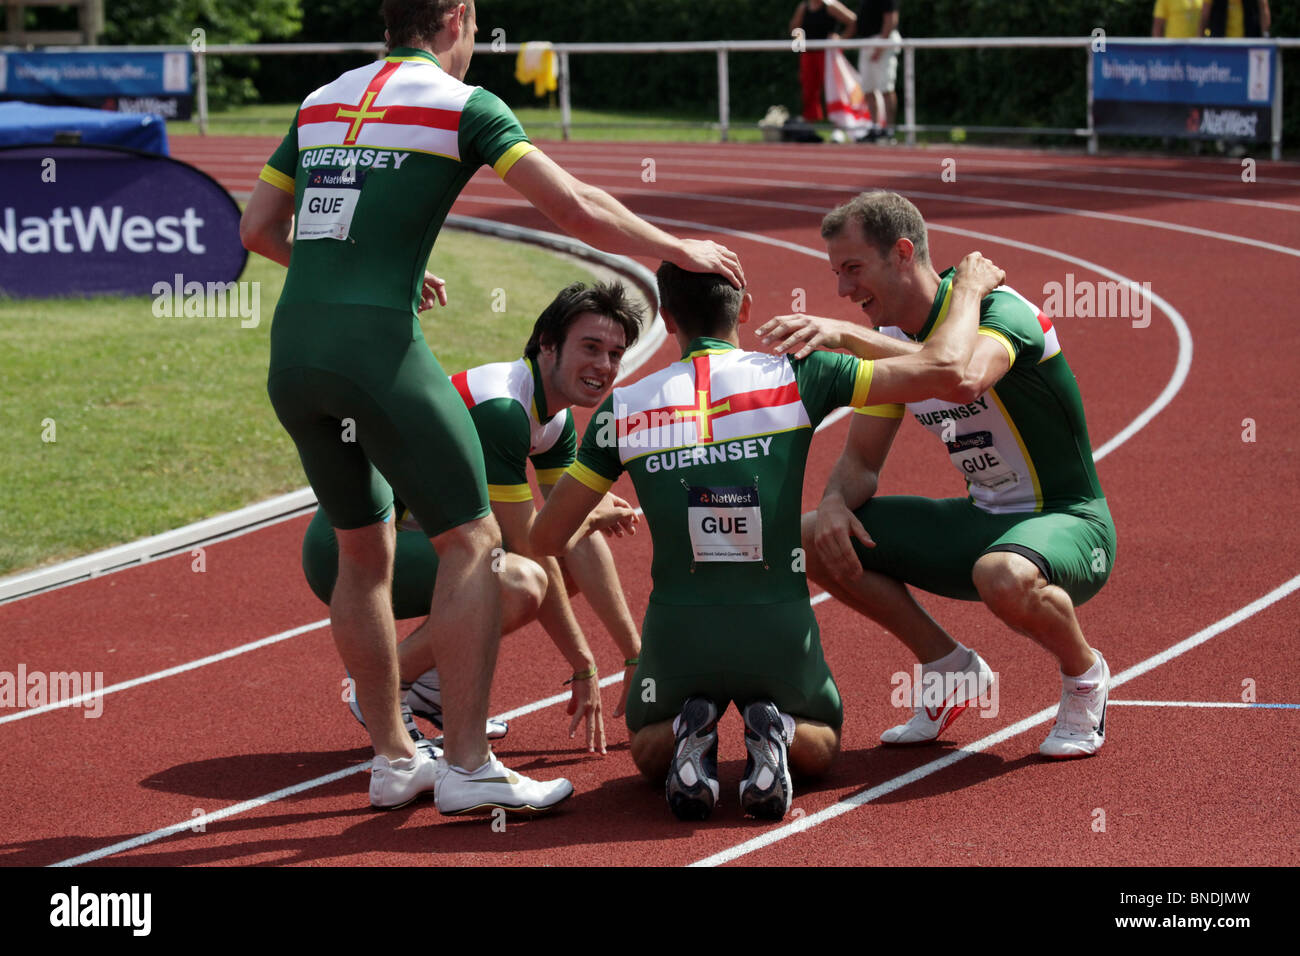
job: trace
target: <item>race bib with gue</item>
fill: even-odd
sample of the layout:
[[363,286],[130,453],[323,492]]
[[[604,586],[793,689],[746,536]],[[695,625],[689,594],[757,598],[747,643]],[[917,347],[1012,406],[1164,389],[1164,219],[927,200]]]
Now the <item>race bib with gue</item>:
[[962,471],[967,480],[990,490],[999,490],[1019,483],[1019,476],[1012,467],[1005,463],[994,444],[992,432],[982,431],[956,437],[946,444],[953,464]]
[[344,168],[318,168],[310,171],[297,221],[296,240],[335,239],[344,240],[350,236],[350,228],[366,173],[351,166]]
[[697,562],[755,562],[763,560],[762,541],[762,522],[757,486],[733,486],[713,487],[688,485],[688,522],[694,557]]

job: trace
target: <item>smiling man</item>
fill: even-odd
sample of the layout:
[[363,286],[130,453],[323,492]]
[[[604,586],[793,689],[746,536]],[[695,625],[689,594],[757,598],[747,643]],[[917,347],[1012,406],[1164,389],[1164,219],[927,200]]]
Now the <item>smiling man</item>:
[[[506,554],[497,556],[504,634],[537,618],[571,667],[570,736],[585,718],[588,750],[606,752],[598,672],[593,655],[569,604],[566,577],[582,592],[612,637],[629,669],[637,664],[640,636],[628,609],[608,545],[599,533],[580,537],[560,559],[534,554],[528,540],[536,510],[526,471],[530,460],[544,498],[575,457],[577,442],[570,406],[593,407],[603,400],[617,379],[624,351],[638,340],[643,314],[620,284],[572,284],[564,289],[538,317],[521,360],[483,365],[453,375],[450,380],[467,408],[481,444],[492,512],[501,528]],[[424,616],[433,595],[439,558],[417,520],[399,503],[393,600],[396,618]],[[437,624],[431,616],[399,646],[399,671],[411,687],[402,707],[407,728],[416,743],[423,738],[410,715],[422,716],[442,728],[441,683],[436,667],[423,673],[415,638]],[[338,542],[322,509],[309,526],[303,545],[303,569],[314,592],[328,604],[337,575]],[[508,727],[502,721],[488,720],[488,738],[504,738]],[[622,715],[629,684],[626,680],[614,717]],[[353,701],[353,714],[362,720],[359,706]]]
[[[804,516],[803,537],[809,556],[808,575],[842,601],[878,623],[905,643],[923,666],[924,683],[945,689],[941,699],[917,702],[912,719],[881,734],[884,744],[928,744],[990,687],[994,674],[980,656],[951,638],[911,596],[907,584],[951,598],[982,601],[1009,627],[1039,643],[1058,660],[1063,688],[1055,725],[1039,750],[1051,759],[1094,755],[1104,742],[1109,669],[1085,639],[1073,609],[1101,590],[1115,559],[1115,532],[1093,463],[1081,396],[1049,318],[1017,292],[1003,286],[982,297],[976,347],[961,381],[904,403],[874,403],[855,414],[843,454],[834,467],[818,512]],[[780,316],[757,331],[780,350],[802,357],[818,347],[845,348],[862,358],[882,359],[916,354],[952,319],[954,270],[937,273],[930,262],[925,224],[917,208],[899,194],[877,191],[859,196],[826,215],[821,229],[840,295],[856,304],[879,330],[814,316]],[[878,478],[905,410],[943,441],[969,492],[968,497],[937,500],[910,496],[875,497]]]
[[816,425],[836,407],[915,399],[958,382],[974,347],[978,303],[1002,278],[1001,269],[974,253],[959,265],[952,289],[952,319],[916,354],[877,362],[819,351],[799,360],[740,350],[739,326],[748,320],[752,300],[721,276],[690,273],[664,262],[657,273],[663,319],[682,351],[681,360],[611,393],[589,424],[577,460],[561,478],[533,526],[533,546],[545,553],[561,553],[625,471],[630,475],[652,535],[652,591],[644,622],[644,651],[627,707],[633,761],[645,776],[664,781],[666,801],[679,820],[708,818],[719,798],[717,719],[734,700],[744,719],[747,766],[738,791],[745,814],[779,820],[791,808],[793,772],[810,776],[826,771],[839,750],[842,712],[838,690],[824,659],[806,582],[799,516],[807,454]]

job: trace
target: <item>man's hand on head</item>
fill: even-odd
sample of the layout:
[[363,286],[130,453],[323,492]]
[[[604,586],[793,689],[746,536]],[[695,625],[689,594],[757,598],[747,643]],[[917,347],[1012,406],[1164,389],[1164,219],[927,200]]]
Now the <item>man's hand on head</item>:
[[745,287],[744,273],[738,255],[726,247],[710,240],[681,240],[680,253],[669,261],[687,271],[719,274],[726,278],[734,287],[741,289]]

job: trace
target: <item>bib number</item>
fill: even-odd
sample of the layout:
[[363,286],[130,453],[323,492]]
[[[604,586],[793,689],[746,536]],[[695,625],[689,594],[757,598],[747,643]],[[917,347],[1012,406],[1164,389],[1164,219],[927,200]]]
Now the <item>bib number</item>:
[[726,486],[720,487],[688,486],[688,507],[687,512],[691,545],[696,562],[757,562],[763,560],[762,541],[762,520],[757,486]]
[[350,228],[366,173],[353,167],[342,168],[319,168],[310,173],[298,215],[295,239],[299,241],[322,239],[346,240],[350,235]]
[[992,491],[1003,490],[1019,483],[1019,476],[1012,467],[1005,463],[994,444],[992,432],[983,431],[959,436],[947,445],[951,460],[969,482]]

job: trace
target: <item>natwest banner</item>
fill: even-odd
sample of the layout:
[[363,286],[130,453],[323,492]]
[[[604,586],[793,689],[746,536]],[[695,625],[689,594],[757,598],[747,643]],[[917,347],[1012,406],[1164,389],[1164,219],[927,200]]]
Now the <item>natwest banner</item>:
[[16,100],[49,105],[77,105],[128,113],[155,113],[169,119],[186,119],[192,114],[191,55],[185,51],[145,53],[86,51],[52,53],[35,51],[0,53],[0,100]]
[[16,297],[105,294],[150,295],[157,283],[181,275],[196,282],[232,282],[241,275],[247,256],[239,237],[240,209],[223,187],[199,170],[165,156],[107,147],[41,145],[0,149],[0,179],[7,187],[0,195],[0,292]]
[[1265,140],[1272,138],[1274,89],[1277,66],[1276,48],[1270,46],[1222,45],[1210,42],[1152,45],[1109,42],[1104,51],[1093,54],[1094,125],[1098,133],[1179,136],[1187,138]]

